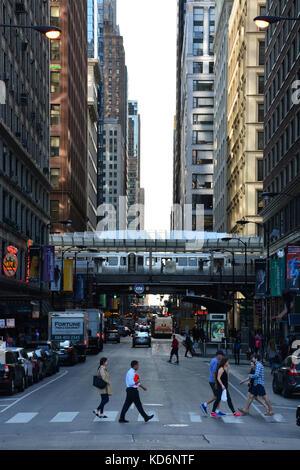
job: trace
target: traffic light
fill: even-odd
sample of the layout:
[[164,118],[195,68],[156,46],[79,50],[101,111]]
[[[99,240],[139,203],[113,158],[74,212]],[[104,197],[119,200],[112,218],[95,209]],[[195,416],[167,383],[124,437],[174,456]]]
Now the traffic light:
[[147,297],[144,295],[141,297],[144,299]]
[[114,294],[113,298],[116,299],[117,299],[117,294]]

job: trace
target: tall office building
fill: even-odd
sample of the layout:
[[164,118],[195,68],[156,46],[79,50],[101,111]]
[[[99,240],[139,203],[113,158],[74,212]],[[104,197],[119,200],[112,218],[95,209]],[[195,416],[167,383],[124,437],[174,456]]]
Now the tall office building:
[[264,12],[265,3],[260,0],[254,0],[250,2],[245,0],[234,0],[229,21],[228,60],[228,114],[227,121],[228,131],[227,184],[227,228],[229,232],[237,232],[241,235],[252,235],[259,230],[259,225],[249,224],[239,227],[236,222],[241,219],[261,223],[263,179],[263,153],[264,89],[264,64],[265,32],[258,29],[253,21],[254,17]]
[[[142,204],[141,200],[145,197],[142,194],[140,186],[140,139],[141,135],[140,132],[140,116],[138,112],[138,101],[128,101],[128,159],[127,161],[128,175],[127,198],[128,202],[128,210],[130,213],[130,207],[136,204]],[[134,213],[128,214],[128,227],[138,214],[132,211]],[[144,228],[141,223],[137,228],[139,230],[143,230]],[[143,214],[139,214],[141,215],[143,218]]]
[[227,104],[228,48],[228,23],[232,6],[233,0],[220,0],[216,2],[216,22],[215,29],[216,29],[214,46],[215,56],[215,96],[214,119],[214,201],[213,205],[214,223],[214,231],[227,233],[227,219],[226,215],[227,203]]
[[[273,25],[267,30],[266,39],[265,90],[265,117],[264,121],[265,139],[264,162],[264,191],[275,193],[264,205],[262,213],[265,232],[272,234],[273,230],[277,230],[277,237],[271,238],[270,254],[276,253],[278,249],[285,249],[289,245],[300,245],[300,154],[299,150],[300,140],[299,82],[300,78],[300,21],[286,21]],[[290,0],[283,2],[267,2],[267,15],[294,17],[300,17],[300,3]]]
[[210,232],[213,228],[213,214],[212,210],[213,198],[213,124],[214,102],[214,53],[213,48],[215,21],[215,1],[195,1],[187,0],[178,2],[177,63],[177,101],[174,166],[174,190],[173,201],[181,206],[184,214],[184,204],[192,205],[192,229],[196,230],[196,204],[204,204],[204,229]]
[[[38,32],[28,29],[1,28],[0,63],[1,96],[0,115],[0,245],[1,255],[0,286],[1,293],[0,312],[2,319],[10,318],[14,320],[17,327],[35,323],[31,316],[34,306],[29,302],[40,297],[38,266],[30,277],[28,269],[28,243],[31,239],[37,247],[48,243],[49,221],[49,204],[51,187],[49,178],[49,40]],[[49,24],[49,1],[41,2],[39,8],[34,8],[32,2],[16,2],[12,0],[0,0],[0,24],[6,24],[33,25]],[[35,261],[38,260],[39,250],[37,250]],[[15,336],[16,330],[9,330]]]
[[75,232],[85,231],[87,226],[87,195],[86,191],[87,171],[87,79],[88,75],[87,58],[88,54],[87,41],[87,5],[86,0],[63,0],[50,2],[51,24],[59,26],[63,32],[60,40],[51,42],[50,58],[51,62],[51,107],[50,111],[51,129],[51,158],[50,162],[51,182],[53,187],[50,204],[52,228],[54,232],[67,229],[58,222],[62,220],[72,219],[72,225],[69,230]]

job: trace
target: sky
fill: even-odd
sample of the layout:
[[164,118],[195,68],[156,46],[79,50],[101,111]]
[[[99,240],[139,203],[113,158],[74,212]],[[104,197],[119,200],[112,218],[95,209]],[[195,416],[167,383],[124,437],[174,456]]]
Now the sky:
[[177,17],[176,0],[117,0],[117,23],[120,27],[120,33],[124,39],[125,54],[129,80],[129,99],[138,101],[141,118],[141,187],[145,187],[145,230],[169,230],[173,187],[173,137],[174,119],[176,108],[176,25]]

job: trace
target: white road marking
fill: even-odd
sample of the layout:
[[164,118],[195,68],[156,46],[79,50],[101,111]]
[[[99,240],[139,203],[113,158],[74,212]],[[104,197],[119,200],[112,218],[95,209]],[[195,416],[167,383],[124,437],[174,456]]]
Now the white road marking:
[[165,406],[162,404],[148,404],[144,403],[144,406]]
[[59,412],[55,417],[50,420],[50,422],[62,422],[60,423],[72,422],[79,413],[80,412]]
[[104,411],[104,415],[108,417],[106,418],[102,418],[94,417],[96,418],[92,421],[95,422],[113,422],[115,421],[117,416],[120,413],[117,411]]
[[230,423],[239,424],[245,424],[245,423],[241,417],[227,416],[223,417],[222,418],[223,422],[225,423],[232,424]]
[[287,422],[284,417],[280,414],[275,414],[272,416],[267,416],[263,415],[264,419],[268,422],[275,422],[282,423]]
[[2,409],[0,413],[2,413],[4,412],[12,406],[13,406],[22,400],[26,398],[37,391],[38,391],[52,383],[61,378],[67,374],[68,374],[68,371],[64,371],[64,373],[54,379],[39,387],[16,400],[11,404],[7,406],[3,411]]
[[189,425],[185,424],[168,424],[163,426],[170,427],[189,427]]
[[190,421],[192,422],[196,422],[201,423],[202,421],[202,419],[200,415],[194,412],[189,412]]
[[18,413],[13,417],[9,420],[5,422],[9,424],[14,424],[18,423],[19,424],[23,423],[27,423],[33,419],[38,413],[34,412],[35,413]]
[[[150,415],[154,414],[154,417],[148,422],[159,422],[159,420],[158,416],[156,412],[152,410],[151,411],[147,410],[147,414]],[[144,419],[139,413],[138,420],[139,422],[144,421]]]

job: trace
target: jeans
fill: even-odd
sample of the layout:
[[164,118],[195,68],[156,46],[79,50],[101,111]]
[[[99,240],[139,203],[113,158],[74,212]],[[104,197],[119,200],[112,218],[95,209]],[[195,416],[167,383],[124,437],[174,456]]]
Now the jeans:
[[178,351],[178,349],[172,349],[171,352],[170,357],[170,361],[172,361],[173,354],[174,355],[175,355],[177,359],[177,362],[179,362]]
[[[222,392],[223,391],[221,386],[218,384],[217,394],[217,398],[215,402],[214,403],[212,411],[214,413],[216,410],[221,400]],[[227,393],[227,403],[232,413],[235,413],[235,409],[234,409],[230,394],[229,393],[228,388],[226,389]]]
[[100,404],[97,409],[98,409],[98,412],[99,410],[102,415],[103,413],[104,407],[109,401],[109,395],[107,394],[101,394],[101,399],[102,399]]

